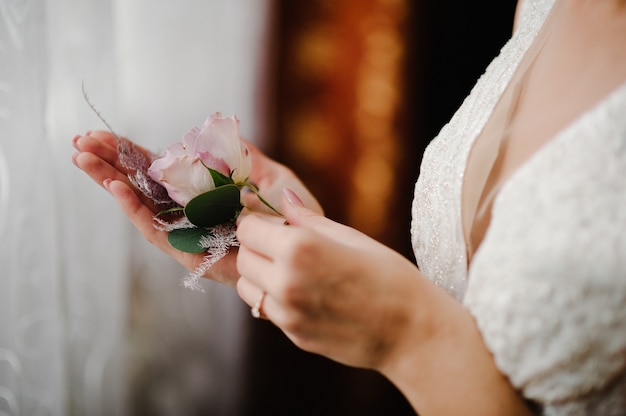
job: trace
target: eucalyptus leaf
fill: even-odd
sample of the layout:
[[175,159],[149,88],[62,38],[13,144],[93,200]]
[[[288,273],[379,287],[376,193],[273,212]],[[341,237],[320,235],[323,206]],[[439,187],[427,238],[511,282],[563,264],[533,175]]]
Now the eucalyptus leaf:
[[212,178],[216,188],[226,185],[232,184],[235,182],[229,177],[224,175],[218,171],[211,168],[207,167]]
[[214,189],[198,196],[189,201],[185,207],[184,211],[186,216],[190,222],[198,227],[209,227],[225,223],[236,218],[236,217],[243,207],[240,200],[240,190],[235,184],[228,184]]
[[184,252],[191,253],[199,253],[203,252],[207,249],[203,247],[199,244],[202,237],[210,235],[210,231],[202,228],[185,228],[183,229],[177,229],[173,230],[168,233],[168,241],[172,247]]

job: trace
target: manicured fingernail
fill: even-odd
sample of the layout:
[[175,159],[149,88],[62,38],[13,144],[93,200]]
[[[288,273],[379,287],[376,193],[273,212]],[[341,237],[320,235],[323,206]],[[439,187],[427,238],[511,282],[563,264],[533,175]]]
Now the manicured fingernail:
[[289,203],[293,205],[300,206],[304,206],[303,202],[301,200],[291,189],[287,188],[283,188],[283,194]]
[[104,180],[103,183],[104,188],[108,191],[110,191],[110,184],[112,181],[112,179],[108,178]]

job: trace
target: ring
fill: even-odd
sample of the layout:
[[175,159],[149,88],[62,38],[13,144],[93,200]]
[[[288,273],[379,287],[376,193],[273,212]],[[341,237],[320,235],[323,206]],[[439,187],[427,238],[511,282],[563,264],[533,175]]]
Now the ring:
[[251,309],[251,315],[255,318],[260,318],[262,313],[261,311],[267,292],[263,291],[260,298]]

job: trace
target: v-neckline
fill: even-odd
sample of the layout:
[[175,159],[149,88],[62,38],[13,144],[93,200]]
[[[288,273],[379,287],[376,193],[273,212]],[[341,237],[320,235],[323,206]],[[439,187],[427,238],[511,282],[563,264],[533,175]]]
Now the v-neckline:
[[[532,126],[535,120],[541,120],[541,112],[527,112],[539,103],[536,88],[549,88],[547,84],[534,84],[532,70],[537,61],[541,62],[536,70],[544,72],[554,64],[549,58],[566,59],[565,63],[584,64],[585,59],[592,59],[596,55],[556,55],[557,51],[572,45],[564,42],[574,25],[581,22],[574,20],[562,20],[580,18],[580,9],[578,18],[568,9],[569,5],[565,0],[555,2],[541,23],[535,35],[526,41],[527,45],[516,64],[511,69],[512,73],[496,100],[490,113],[479,128],[478,134],[474,137],[467,154],[462,178],[460,202],[462,232],[465,245],[467,268],[490,229],[492,207],[501,191],[519,171],[560,136],[578,124],[587,114],[592,113],[626,84],[623,58],[614,73],[608,73],[607,82],[595,88],[577,89],[580,93],[574,97],[573,105],[565,105],[562,111],[544,120],[555,119],[554,123],[543,131],[521,126]],[[531,86],[533,97],[526,105],[525,115],[518,119],[510,118],[519,93],[525,86]],[[594,80],[603,73],[596,70],[588,71],[579,82]],[[556,97],[563,97],[563,90],[558,88],[550,92]],[[608,40],[601,37],[591,41],[590,48],[596,43]],[[613,22],[595,21],[589,23],[593,25],[605,25]],[[551,77],[558,77],[561,72],[553,71]],[[502,172],[492,171],[495,165],[497,169],[503,168]],[[528,85],[525,79],[526,75],[532,81]],[[550,76],[550,69],[541,75]],[[483,208],[484,216],[476,215]],[[561,101],[557,100],[549,103],[558,105]],[[620,20],[614,21],[620,24],[622,17],[616,16]],[[576,78],[563,85],[570,85]],[[551,44],[552,33],[556,36]],[[560,67],[559,71],[568,70]],[[544,46],[547,50],[542,54]]]
[[[491,111],[472,143],[465,162],[461,192],[461,225],[465,248],[468,269],[472,258],[478,247],[473,247],[471,233],[477,220],[477,214],[487,181],[498,158],[506,128],[513,114],[516,104],[525,85],[523,83],[525,79],[541,51],[547,37],[548,25],[554,9],[555,3],[541,24],[540,28],[515,66],[511,76]],[[485,133],[489,133],[488,129],[493,127],[492,122],[503,122],[500,136],[491,131],[491,136],[485,137]],[[470,191],[467,178],[478,175],[478,184]],[[504,182],[490,199],[494,201]],[[480,160],[476,159],[476,152],[480,152],[484,157]],[[475,164],[487,161],[487,165],[479,165]],[[528,159],[520,164],[516,169],[517,171]],[[504,99],[510,99],[508,104],[503,102]],[[478,168],[478,172],[472,171]],[[509,181],[510,177],[503,182]],[[505,108],[500,107],[504,104]]]

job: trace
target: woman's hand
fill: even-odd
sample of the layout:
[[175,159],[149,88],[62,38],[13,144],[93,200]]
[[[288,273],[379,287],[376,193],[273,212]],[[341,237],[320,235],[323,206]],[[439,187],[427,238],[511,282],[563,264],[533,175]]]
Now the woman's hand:
[[237,234],[241,244],[237,261],[238,269],[242,276],[237,287],[241,297],[252,307],[266,293],[261,310],[263,316],[275,323],[299,348],[327,356],[345,364],[373,368],[380,366],[412,318],[407,305],[412,305],[411,298],[418,271],[414,265],[397,253],[355,230],[332,221],[303,207],[298,196],[286,189],[282,210],[291,226],[284,226],[252,214],[241,221]]
[[[323,214],[322,208],[317,201],[305,186],[289,168],[267,157],[257,148],[252,143],[245,142],[252,154],[252,169],[249,180],[259,189],[260,194],[276,208],[280,207],[282,196],[282,191],[285,187],[291,189],[300,196],[305,206],[317,213]],[[244,192],[244,204],[248,209],[243,212],[245,217],[246,211],[253,212],[261,212],[273,215],[273,212],[267,207],[251,192]]]
[[[117,151],[117,141],[111,133],[99,131],[74,137],[73,144],[77,151],[72,158],[74,164],[86,173],[98,184],[110,192],[116,200],[124,213],[148,241],[177,261],[189,270],[194,270],[203,261],[203,254],[191,254],[180,251],[172,247],[167,240],[167,233],[155,228],[153,217],[159,210],[150,199],[146,197],[129,182],[128,175],[129,171],[119,163]],[[318,204],[298,179],[288,169],[264,156],[261,152],[249,144],[253,155],[253,169],[250,180],[256,182],[259,191],[271,201],[272,190],[286,185],[295,187],[306,195],[312,208],[322,211]],[[237,250],[233,247],[227,256],[211,267],[206,277],[231,286],[235,285],[239,275],[236,270],[235,258]],[[260,209],[264,207],[252,193],[245,195],[246,204],[252,209]],[[137,148],[149,157],[150,152],[139,147]]]
[[303,207],[293,193],[287,190],[283,202],[283,212],[290,225],[284,226],[255,215],[249,215],[241,221],[237,234],[241,244],[237,260],[237,267],[242,276],[236,287],[243,300],[251,306],[261,304],[260,314],[274,323],[299,347],[349,365],[379,370],[397,386],[420,414],[465,414],[469,408],[472,414],[491,415],[528,415],[529,410],[507,380],[498,370],[469,312],[458,302],[421,275],[416,266],[397,253],[353,229],[336,223]]
[[[142,234],[146,240],[173,258],[189,270],[193,270],[203,261],[203,255],[186,253],[173,248],[167,240],[167,233],[155,228],[154,216],[159,210],[150,199],[146,197],[129,182],[128,175],[129,171],[120,164],[117,151],[117,140],[110,132],[97,131],[81,136],[75,136],[73,144],[77,151],[72,158],[74,164],[86,173],[98,184],[111,193],[125,214],[133,224]],[[206,276],[231,286],[235,285],[237,274],[235,268],[235,253],[231,252],[211,268],[211,276]],[[150,153],[146,149],[137,148],[148,157]]]

